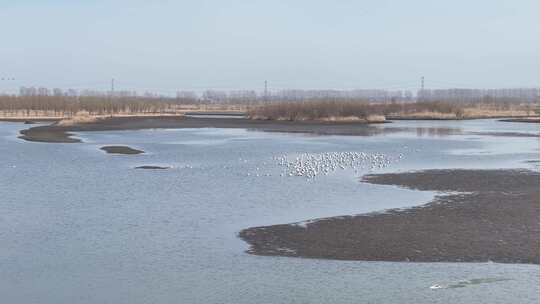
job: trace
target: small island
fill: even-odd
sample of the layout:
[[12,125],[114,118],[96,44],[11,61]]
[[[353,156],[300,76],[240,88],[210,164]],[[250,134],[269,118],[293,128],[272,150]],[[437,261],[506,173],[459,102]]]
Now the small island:
[[132,147],[124,146],[105,146],[100,148],[100,150],[102,150],[109,154],[118,154],[131,155],[135,155],[144,153],[144,151],[131,148]]
[[141,166],[135,167],[135,169],[152,170],[166,170],[171,168],[169,167],[160,166],[150,165],[143,165],[145,166]]

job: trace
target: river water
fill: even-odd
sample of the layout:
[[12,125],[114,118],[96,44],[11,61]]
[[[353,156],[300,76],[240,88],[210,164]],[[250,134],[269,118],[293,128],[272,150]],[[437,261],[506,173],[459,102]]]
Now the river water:
[[[378,126],[393,131],[367,137],[266,133],[246,130],[218,129],[152,130],[77,133],[83,144],[53,144],[25,142],[17,139],[18,130],[28,127],[17,123],[0,123],[0,292],[3,303],[116,303],[387,303],[540,303],[540,267],[535,265],[513,265],[497,264],[355,262],[256,256],[246,254],[247,245],[236,236],[241,229],[256,226],[295,222],[322,217],[357,214],[422,204],[431,200],[435,194],[393,187],[359,183],[359,178],[365,173],[394,172],[434,168],[537,168],[525,160],[540,160],[540,137],[520,136],[540,133],[540,125],[477,120],[458,122],[400,122]],[[277,159],[283,157],[293,160],[304,153],[315,154],[326,152],[351,152],[380,153],[392,160],[388,167],[372,170],[368,168],[342,169],[311,179],[300,176],[290,176]],[[109,155],[98,149],[105,145],[127,145],[148,152],[136,156]],[[171,166],[170,171],[134,170],[141,165]]]

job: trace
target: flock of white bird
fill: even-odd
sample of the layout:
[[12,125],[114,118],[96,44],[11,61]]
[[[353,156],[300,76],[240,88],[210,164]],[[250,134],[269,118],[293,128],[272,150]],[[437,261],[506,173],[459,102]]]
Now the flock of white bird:
[[299,176],[311,179],[321,175],[327,175],[338,170],[353,169],[357,174],[359,170],[369,170],[369,171],[386,168],[393,162],[401,160],[404,156],[401,152],[397,157],[392,157],[379,153],[351,152],[327,152],[323,153],[305,153],[298,156],[291,162],[286,155],[280,156],[275,158],[279,165],[285,167],[285,173],[280,176]]

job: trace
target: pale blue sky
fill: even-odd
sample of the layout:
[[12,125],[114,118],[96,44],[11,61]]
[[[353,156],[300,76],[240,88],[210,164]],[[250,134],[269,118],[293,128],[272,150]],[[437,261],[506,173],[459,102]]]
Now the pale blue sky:
[[16,77],[17,81],[0,81],[0,90],[8,90],[23,85],[107,89],[110,78],[115,77],[119,88],[155,89],[165,93],[181,89],[260,89],[267,78],[272,88],[383,88],[414,89],[418,87],[420,76],[425,75],[427,87],[540,87],[540,2],[532,0],[455,0],[451,1],[421,0],[398,1],[394,0],[339,0],[329,1],[307,0],[232,0],[164,1],[114,0],[107,1],[41,0],[0,0],[0,77]]

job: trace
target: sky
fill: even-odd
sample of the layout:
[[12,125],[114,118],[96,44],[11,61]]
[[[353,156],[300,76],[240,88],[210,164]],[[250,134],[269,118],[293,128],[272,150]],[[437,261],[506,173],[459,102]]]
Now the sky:
[[113,77],[118,89],[145,90],[171,94],[177,90],[234,89],[263,89],[266,79],[271,89],[297,88],[302,89],[418,89],[422,75],[426,77],[426,88],[469,88],[540,87],[540,23],[538,19],[540,0],[407,0],[327,0],[200,0],[194,1],[142,0],[0,0],[0,78],[15,78],[15,80],[0,80],[0,91],[16,90],[20,86],[36,86],[107,90]]

